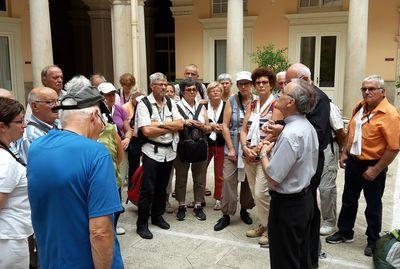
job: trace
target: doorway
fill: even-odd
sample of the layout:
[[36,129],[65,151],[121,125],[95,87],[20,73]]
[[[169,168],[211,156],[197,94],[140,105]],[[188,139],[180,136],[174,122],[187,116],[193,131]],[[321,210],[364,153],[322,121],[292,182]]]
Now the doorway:
[[346,45],[345,41],[346,33],[346,25],[330,25],[326,27],[322,25],[313,26],[310,25],[306,26],[294,26],[290,28],[289,47],[289,57],[291,62],[301,62],[310,68],[313,83],[326,93],[331,100],[341,108],[343,104],[344,71],[345,67],[345,61]]

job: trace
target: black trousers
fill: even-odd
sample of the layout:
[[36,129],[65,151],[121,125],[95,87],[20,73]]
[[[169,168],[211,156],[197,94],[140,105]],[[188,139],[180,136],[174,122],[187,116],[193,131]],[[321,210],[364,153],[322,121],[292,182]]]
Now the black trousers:
[[140,159],[142,154],[141,150],[142,146],[142,144],[137,138],[133,137],[131,140],[127,150],[128,156],[128,179],[129,181],[132,177],[132,176],[140,164]]
[[168,184],[171,171],[173,165],[173,161],[166,162],[158,162],[154,160],[143,154],[142,160],[143,164],[143,177],[140,189],[140,193],[138,205],[138,213],[137,226],[146,225],[150,215],[150,209],[152,219],[156,219],[161,216],[162,216],[165,210],[166,202],[166,188]]
[[271,198],[268,225],[269,246],[270,254],[270,263],[272,269],[307,269],[311,267],[309,240],[310,227],[313,214],[313,198],[311,192],[307,191],[306,193],[290,198],[276,196],[271,193]]
[[315,175],[312,177],[309,188],[312,195],[313,201],[313,209],[314,207],[313,213],[310,230],[310,235],[309,233],[311,263],[314,267],[318,267],[319,256],[321,248],[320,238],[320,234],[321,214],[318,206],[317,197],[317,190],[320,184],[322,174],[324,165],[324,154],[323,150],[319,151],[317,169]]
[[377,162],[377,160],[366,161],[360,160],[352,156],[350,156],[346,162],[344,191],[342,197],[342,205],[338,221],[339,232],[346,236],[353,237],[354,233],[353,229],[358,209],[358,202],[361,191],[363,191],[367,206],[365,211],[365,215],[367,223],[367,228],[366,232],[368,245],[374,245],[379,238],[379,234],[381,230],[382,218],[382,197],[384,192],[387,168],[386,168],[372,181],[368,181],[363,178],[363,174],[369,166],[374,166]]

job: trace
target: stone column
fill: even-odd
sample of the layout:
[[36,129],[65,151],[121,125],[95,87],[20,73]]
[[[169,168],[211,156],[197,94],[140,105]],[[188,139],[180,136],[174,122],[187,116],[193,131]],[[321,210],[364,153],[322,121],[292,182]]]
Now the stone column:
[[49,10],[48,0],[29,0],[30,16],[31,42],[32,63],[33,87],[36,87],[42,85],[41,80],[41,70],[46,66],[53,64],[53,56],[52,45],[51,32]]
[[344,96],[343,113],[345,117],[349,117],[356,101],[360,99],[361,95],[360,91],[361,83],[365,75],[367,48],[368,20],[368,1],[362,0],[351,0],[349,8],[348,33],[347,38],[346,68],[345,75]]
[[227,25],[227,72],[233,76],[239,71],[243,70],[243,0],[228,0]]
[[138,10],[137,8],[138,14],[138,39],[139,49],[138,47],[139,55],[139,67],[137,81],[138,86],[145,94],[147,91],[147,80],[148,82],[147,76],[148,78],[147,71],[147,59],[146,54],[147,56],[146,47],[145,24],[144,8],[145,2],[147,0],[138,0]]
[[133,45],[131,26],[131,1],[127,0],[115,0],[112,7],[113,39],[114,79],[115,85],[119,85],[119,77],[124,73],[132,73],[135,75],[132,61],[133,57],[132,50],[132,43]]
[[108,81],[114,81],[113,63],[112,42],[111,17],[111,10],[108,6],[107,9],[93,9],[87,12],[89,13],[91,24],[92,52],[93,58],[93,72],[99,72],[103,74]]

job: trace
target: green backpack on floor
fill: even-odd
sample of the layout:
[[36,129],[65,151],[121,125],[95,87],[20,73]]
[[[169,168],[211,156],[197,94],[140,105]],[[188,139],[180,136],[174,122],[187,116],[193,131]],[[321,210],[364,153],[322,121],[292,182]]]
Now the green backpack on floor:
[[373,257],[374,264],[376,269],[400,269],[400,230],[395,229],[390,233],[388,233],[380,238],[377,242]]

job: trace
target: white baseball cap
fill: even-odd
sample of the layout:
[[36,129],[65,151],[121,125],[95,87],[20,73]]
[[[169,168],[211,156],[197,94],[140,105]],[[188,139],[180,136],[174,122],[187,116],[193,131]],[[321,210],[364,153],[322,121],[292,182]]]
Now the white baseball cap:
[[98,88],[99,91],[103,94],[107,94],[114,91],[117,91],[113,84],[112,84],[108,82],[104,82],[100,84],[99,84],[97,88]]
[[237,82],[241,80],[243,80],[252,81],[251,76],[251,72],[247,71],[241,71],[237,73],[236,74],[236,82]]

